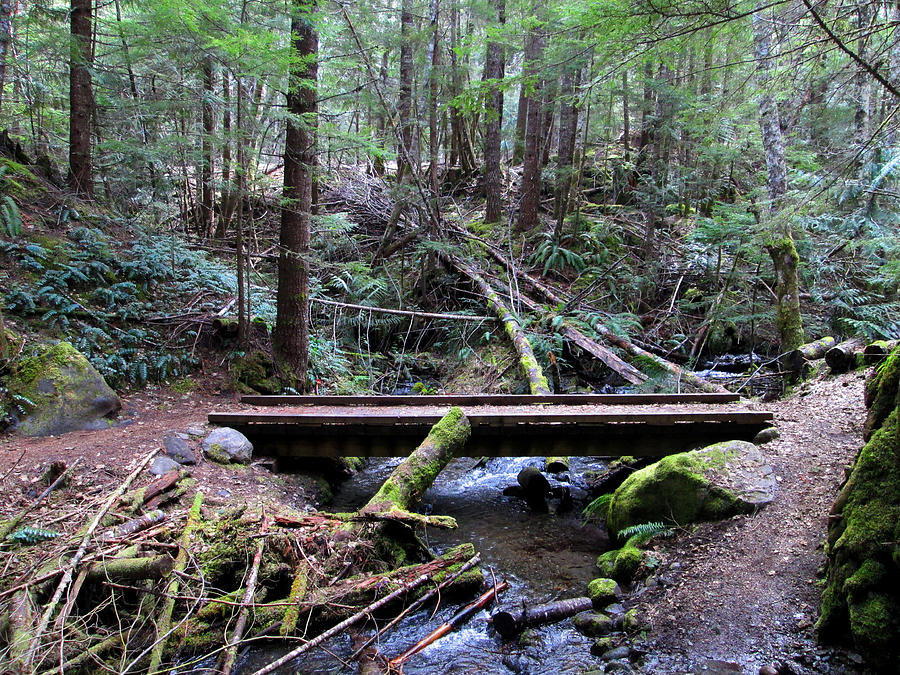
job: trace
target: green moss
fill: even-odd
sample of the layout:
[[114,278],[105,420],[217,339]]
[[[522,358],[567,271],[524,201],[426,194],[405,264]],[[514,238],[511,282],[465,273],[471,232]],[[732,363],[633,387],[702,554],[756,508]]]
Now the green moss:
[[621,594],[621,590],[615,580],[611,578],[598,578],[591,581],[588,585],[587,593],[596,608],[603,607],[611,603],[616,601]]
[[597,637],[609,634],[614,630],[615,625],[613,620],[608,616],[602,613],[593,611],[579,613],[573,618],[573,622],[577,630],[587,637]]
[[230,369],[230,373],[236,388],[241,391],[245,391],[249,393],[276,394],[282,392],[283,384],[276,375],[274,363],[267,353],[260,350],[256,350],[232,362]]
[[596,563],[602,575],[623,583],[630,583],[634,578],[641,564],[643,557],[641,550],[632,545],[627,545],[619,549],[609,551],[599,556]]
[[900,656],[896,644],[899,626],[900,608],[895,598],[885,593],[868,595],[863,601],[850,603],[849,610],[850,622],[854,645],[866,657],[869,664],[882,672],[897,672],[897,668],[900,664]]
[[876,370],[875,375],[867,382],[865,400],[866,404],[869,409],[864,430],[864,437],[867,441],[872,435],[884,422],[892,410],[897,407],[900,390],[900,348],[896,348]]
[[632,608],[626,612],[623,622],[623,628],[628,633],[637,633],[647,629],[647,621],[645,617],[638,608]]

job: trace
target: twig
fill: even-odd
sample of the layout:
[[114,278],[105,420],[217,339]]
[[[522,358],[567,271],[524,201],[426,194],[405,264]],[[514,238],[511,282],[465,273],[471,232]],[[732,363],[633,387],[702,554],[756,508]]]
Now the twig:
[[45,609],[28,649],[25,661],[26,670],[31,670],[40,644],[40,640],[63,594],[73,579],[73,573],[86,553],[94,533],[105,515],[158,452],[155,448],[141,461],[137,467],[113,493],[107,499],[87,529],[75,554],[66,566],[65,571],[50,602]]
[[429,576],[423,574],[408,584],[401,587],[377,601],[313,639],[305,643],[264,667],[256,671],[251,675],[266,675],[292,660],[301,654],[317,646],[326,640],[342,631],[398,597],[418,587],[428,580]]
[[236,660],[237,650],[246,628],[248,612],[248,608],[252,605],[257,582],[258,574],[266,539],[265,536],[271,521],[268,515],[263,511],[262,520],[259,531],[260,537],[258,541],[252,565],[245,588],[237,621],[226,648],[221,671],[222,675],[231,675]]

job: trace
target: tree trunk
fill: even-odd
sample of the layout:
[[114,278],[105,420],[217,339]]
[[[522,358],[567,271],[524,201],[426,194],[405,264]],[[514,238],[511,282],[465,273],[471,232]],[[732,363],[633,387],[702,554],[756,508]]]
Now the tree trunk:
[[[497,40],[489,40],[487,44],[484,73],[484,79],[487,84],[485,115],[484,184],[486,199],[486,208],[485,223],[495,223],[500,221],[502,214],[501,134],[503,113],[504,95],[499,83],[504,78],[505,60],[503,45]],[[505,0],[494,0],[497,16],[498,27],[505,26]]]
[[535,357],[527,337],[518,320],[513,314],[499,294],[471,267],[454,257],[448,257],[450,265],[472,281],[476,288],[487,300],[489,308],[493,311],[503,324],[506,332],[517,351],[521,369],[529,384],[530,393],[534,395],[548,395],[552,393],[540,366]]
[[428,102],[429,122],[429,195],[432,201],[431,218],[431,231],[434,236],[438,235],[440,224],[438,219],[440,212],[438,203],[439,187],[438,158],[438,117],[437,112],[439,84],[439,76],[438,69],[440,64],[439,25],[440,4],[438,0],[431,0],[430,21],[432,36],[429,59],[430,69],[428,77],[429,85]]
[[867,343],[867,339],[858,337],[846,340],[834,346],[825,353],[825,360],[833,374],[840,374],[848,371],[854,368],[856,355],[862,352]]
[[222,162],[222,192],[219,217],[214,238],[221,239],[225,237],[234,211],[234,192],[231,180],[231,133],[232,129],[231,118],[231,88],[228,70],[222,70],[223,115]]
[[397,466],[379,490],[359,512],[360,515],[389,513],[394,511],[409,512],[421,498],[443,468],[462,450],[469,438],[471,431],[468,419],[460,408],[454,407],[433,427],[426,438],[409,457]]
[[578,113],[576,95],[576,91],[580,78],[580,66],[570,67],[565,69],[561,77],[561,92],[559,134],[557,161],[557,182],[555,199],[554,214],[556,221],[556,236],[558,240],[562,235],[565,218],[569,210],[569,199],[574,169],[573,164],[575,145],[578,123]]
[[585,611],[593,610],[593,602],[588,596],[557,601],[542,605],[498,611],[492,615],[491,620],[495,629],[502,637],[507,638],[514,636],[526,628],[560,621]]
[[782,353],[796,348],[804,343],[804,339],[799,298],[799,260],[788,219],[779,215],[787,187],[787,174],[784,143],[777,104],[772,91],[774,78],[771,48],[771,30],[766,19],[758,12],[752,16],[753,37],[758,83],[762,91],[759,103],[759,122],[767,167],[770,202],[766,217],[775,222],[772,240],[766,245],[773,262],[776,279],[777,314],[776,323]]
[[12,38],[12,32],[11,19],[14,5],[13,0],[0,0],[0,109],[2,109],[3,95],[3,91],[6,81],[6,68],[9,48]]
[[71,0],[70,29],[72,39],[69,64],[70,90],[69,160],[70,166],[69,184],[72,191],[80,198],[93,199],[93,187],[91,149],[91,119],[94,105],[90,73],[93,18],[93,0]]
[[287,99],[287,107],[291,117],[288,122],[284,156],[284,202],[281,215],[279,273],[276,326],[273,333],[273,348],[277,363],[299,391],[305,392],[308,384],[309,310],[309,253],[313,174],[316,157],[317,63],[318,37],[311,22],[311,14],[316,4],[307,0],[296,0],[291,25],[292,44],[297,60],[291,76]]
[[214,77],[213,66],[211,57],[207,57],[203,63],[204,91],[202,105],[202,119],[203,127],[202,150],[200,178],[201,182],[200,195],[200,208],[198,232],[202,238],[208,238],[213,234],[214,222],[214,187],[213,183],[214,169],[214,145],[215,123],[213,104],[213,95]]
[[525,55],[525,81],[533,83],[534,89],[529,96],[526,122],[524,160],[520,188],[520,210],[516,228],[517,233],[534,228],[538,223],[538,212],[540,200],[540,163],[542,151],[541,141],[542,113],[540,82],[537,77],[538,65],[543,49],[543,37],[536,27],[529,34],[528,48]]
[[402,178],[404,173],[413,169],[407,163],[413,160],[412,82],[413,78],[413,50],[412,37],[413,27],[412,0],[402,0],[401,11],[401,39],[398,112],[400,133],[399,140],[401,147],[398,152],[398,183]]

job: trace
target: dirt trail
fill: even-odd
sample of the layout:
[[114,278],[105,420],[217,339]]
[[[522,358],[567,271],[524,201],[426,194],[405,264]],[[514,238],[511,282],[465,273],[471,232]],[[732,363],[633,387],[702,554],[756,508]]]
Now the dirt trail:
[[858,655],[840,650],[823,649],[816,645],[813,625],[817,617],[820,592],[817,573],[825,559],[822,547],[826,533],[828,513],[848,466],[861,446],[864,374],[858,372],[804,384],[799,394],[772,404],[780,437],[764,447],[779,481],[776,501],[755,515],[737,517],[721,523],[706,524],[659,547],[660,567],[637,601],[652,624],[649,653],[641,670],[648,673],[733,672],[749,673],[830,673],[863,672]]

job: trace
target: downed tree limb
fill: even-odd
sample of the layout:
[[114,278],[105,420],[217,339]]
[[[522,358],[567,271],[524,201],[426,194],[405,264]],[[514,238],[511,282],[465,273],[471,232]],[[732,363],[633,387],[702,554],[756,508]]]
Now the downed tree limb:
[[434,425],[426,438],[407,459],[397,466],[375,495],[357,512],[360,517],[378,517],[385,518],[387,514],[401,512],[402,518],[414,518],[410,512],[447,463],[461,451],[468,439],[471,431],[468,419],[459,407],[453,407],[439,422]]
[[310,302],[343,308],[349,309],[369,311],[377,313],[389,314],[419,318],[438,319],[465,321],[482,321],[493,320],[495,317],[459,314],[437,313],[433,313],[410,310],[404,310],[389,308],[385,308],[334,301],[321,298],[311,297]]
[[592,599],[585,597],[578,597],[554,602],[529,608],[502,610],[495,613],[491,619],[494,627],[502,637],[507,638],[514,636],[526,628],[560,621],[579,613],[593,609]]
[[315,638],[292,650],[280,658],[255,671],[252,675],[266,675],[337,634],[356,623],[387,604],[420,586],[429,579],[428,575],[423,574],[412,581],[404,585],[363,609],[330,629],[325,631]]
[[704,392],[715,393],[729,393],[727,389],[719,385],[704,380],[688,370],[683,369],[667,360],[653,354],[639,347],[627,339],[620,337],[599,323],[594,326],[594,330],[606,340],[635,356],[650,360],[659,367],[684,382]]
[[149,675],[161,672],[160,667],[167,640],[171,630],[171,622],[176,600],[180,586],[178,573],[183,573],[187,565],[192,531],[199,523],[202,517],[201,512],[203,493],[197,492],[181,536],[179,540],[179,551],[176,558],[174,568],[174,574],[166,589],[166,600],[156,621],[156,640],[152,648],[148,670]]
[[74,572],[87,552],[94,534],[108,511],[128,489],[130,485],[157,453],[156,448],[145,457],[119,487],[109,496],[88,527],[75,554],[65,566],[65,570],[53,596],[46,607],[29,645],[28,652],[25,659],[25,666],[26,672],[33,669],[43,633],[46,629],[64,593],[72,581]]
[[480,294],[486,298],[490,309],[494,312],[504,326],[506,332],[517,351],[521,369],[529,384],[530,394],[547,395],[551,394],[549,383],[535,357],[527,337],[518,320],[498,293],[471,267],[454,256],[443,256],[453,268],[471,281]]
[[878,340],[866,346],[863,351],[864,356],[863,358],[865,365],[876,365],[880,363],[896,348],[900,341],[896,340]]
[[833,337],[828,336],[800,346],[796,349],[789,352],[782,359],[781,364],[784,369],[805,375],[809,367],[809,362],[823,358],[828,350],[835,345],[835,341]]
[[107,581],[118,582],[151,579],[160,579],[172,571],[175,561],[168,555],[162,554],[157,556],[132,558],[113,558],[101,563],[96,563],[90,567],[85,576],[85,582],[92,583]]
[[406,661],[412,656],[465,623],[471,616],[490,604],[500,593],[509,587],[508,582],[504,581],[489,589],[476,600],[457,613],[449,620],[441,625],[427,636],[398,656],[388,662],[389,671],[399,670]]
[[366,649],[408,615],[417,610],[470,569],[476,566],[481,560],[480,554],[476,554],[453,574],[445,579],[434,588],[427,592],[401,612],[387,624],[381,628],[371,637],[356,647],[354,652],[349,659],[351,661],[360,657]]
[[857,337],[846,340],[834,346],[825,353],[825,360],[833,374],[840,374],[852,369],[854,365],[856,354],[862,353],[866,343],[866,339]]
[[611,351],[600,345],[583,334],[568,321],[563,320],[560,327],[562,335],[576,345],[599,360],[605,365],[629,383],[639,385],[648,380],[648,376],[623,360]]
[[266,541],[265,536],[270,524],[270,518],[263,512],[256,549],[242,599],[239,614],[233,631],[228,641],[222,663],[221,671],[222,675],[231,675],[236,661],[237,651],[246,628],[249,607],[253,601],[256,588],[259,569]]
[[157,509],[137,518],[133,518],[116,527],[109,529],[101,538],[101,540],[121,539],[135,533],[142,531],[162,522],[168,517],[163,511]]

